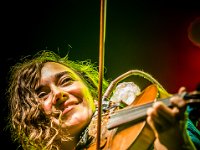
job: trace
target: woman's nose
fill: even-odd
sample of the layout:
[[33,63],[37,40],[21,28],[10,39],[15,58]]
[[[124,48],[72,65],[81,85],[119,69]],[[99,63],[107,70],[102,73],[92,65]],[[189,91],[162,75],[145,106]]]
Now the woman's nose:
[[57,87],[58,86],[53,86],[52,90],[53,92],[53,98],[52,102],[54,105],[60,103],[61,103],[67,100],[69,96],[68,97],[68,93],[61,88]]

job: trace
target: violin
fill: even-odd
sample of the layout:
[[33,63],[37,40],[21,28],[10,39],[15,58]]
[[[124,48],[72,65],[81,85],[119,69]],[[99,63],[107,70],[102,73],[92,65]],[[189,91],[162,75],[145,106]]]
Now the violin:
[[[120,109],[109,115],[109,118],[107,124],[107,128],[110,133],[105,142],[105,139],[101,141],[101,149],[104,150],[139,150],[137,149],[143,150],[147,150],[151,148],[154,142],[155,138],[155,136],[152,130],[145,120],[147,115],[146,112],[148,108],[152,106],[152,104],[156,101],[161,101],[168,106],[171,107],[170,98],[175,95],[171,95],[170,97],[163,96],[166,98],[162,98],[157,100],[158,92],[158,86],[155,84],[151,84],[151,85],[145,88],[136,98],[131,105],[126,107],[122,109]],[[185,93],[181,95],[186,102],[187,104],[196,103],[200,104],[200,94],[191,92],[192,93]],[[91,150],[95,149],[95,144],[94,144],[87,149]]]
[[[149,108],[156,99],[158,94],[161,90],[161,98],[164,98],[168,94],[156,80],[147,73],[137,70],[132,70],[119,77],[110,84],[102,99],[102,82],[104,71],[104,63],[105,41],[105,36],[106,12],[107,0],[100,0],[100,18],[99,51],[99,75],[98,98],[98,111],[97,134],[97,142],[89,145],[88,150],[100,149],[105,150],[147,150],[152,146],[155,139],[155,135],[145,120],[146,118],[146,109]],[[145,89],[134,101],[132,105],[124,108],[124,109],[116,111],[115,113],[110,115],[107,123],[107,127],[109,134],[106,139],[101,139],[101,112],[102,100],[107,100],[112,89],[119,80],[123,80],[125,77],[130,75],[140,75],[153,83],[153,84]],[[194,99],[192,96],[192,100],[189,100],[188,103],[200,103],[200,98],[199,93]],[[185,95],[184,99],[191,99],[190,95]],[[162,101],[167,103],[169,103],[169,98]]]

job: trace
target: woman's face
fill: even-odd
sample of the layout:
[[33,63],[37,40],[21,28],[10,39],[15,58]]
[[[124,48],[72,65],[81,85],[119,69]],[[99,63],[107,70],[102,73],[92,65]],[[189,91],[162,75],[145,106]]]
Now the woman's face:
[[[92,110],[91,105],[95,104],[89,104],[89,97],[91,100],[91,96],[88,92],[88,89],[83,83],[81,79],[69,68],[65,66],[58,63],[52,62],[48,62],[44,64],[44,65],[41,71],[41,78],[39,87],[36,89],[39,99],[42,103],[42,107],[46,115],[50,116],[54,124],[62,127],[63,128],[69,129],[70,134],[75,134],[73,135],[79,134],[80,131],[87,125],[91,118],[92,114]],[[54,114],[55,111],[61,111],[61,122],[59,119],[59,115]]]

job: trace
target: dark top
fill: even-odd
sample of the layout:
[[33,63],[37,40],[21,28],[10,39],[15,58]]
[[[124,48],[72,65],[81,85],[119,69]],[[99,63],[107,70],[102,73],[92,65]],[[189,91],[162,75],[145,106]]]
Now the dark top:
[[198,129],[198,125],[200,117],[200,110],[199,106],[195,105],[197,106],[188,106],[187,109],[188,115],[187,126],[187,130],[188,134],[190,137],[195,146],[196,146],[197,150],[200,150],[200,130]]

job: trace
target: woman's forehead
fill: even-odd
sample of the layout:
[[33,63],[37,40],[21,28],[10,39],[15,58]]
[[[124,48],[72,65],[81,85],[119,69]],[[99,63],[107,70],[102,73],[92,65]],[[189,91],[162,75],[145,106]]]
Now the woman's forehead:
[[54,62],[48,62],[46,63],[45,63],[41,71],[41,75],[47,77],[55,76],[55,75],[60,73],[61,72],[67,72],[71,74],[69,75],[72,75],[77,78],[79,78],[77,74],[70,68],[62,64]]

